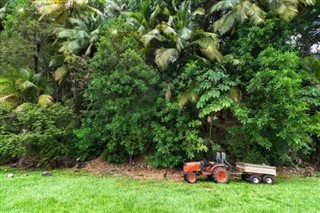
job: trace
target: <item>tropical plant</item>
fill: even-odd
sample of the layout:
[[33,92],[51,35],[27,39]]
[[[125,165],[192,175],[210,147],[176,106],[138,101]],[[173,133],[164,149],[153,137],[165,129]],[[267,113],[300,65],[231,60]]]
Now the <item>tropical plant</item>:
[[103,13],[96,9],[88,5],[88,0],[68,0],[50,1],[46,1],[38,0],[40,1],[35,1],[36,6],[41,14],[40,20],[44,19],[45,18],[54,18],[54,22],[57,24],[64,24],[67,20],[69,17],[85,20],[89,17],[87,13],[91,13],[96,14],[103,17]]
[[96,19],[95,17],[91,17],[90,21],[85,22],[80,19],[70,18],[68,19],[68,23],[70,23],[70,28],[61,27],[56,29],[57,40],[55,42],[59,44],[58,54],[53,57],[50,63],[50,67],[58,67],[53,74],[54,80],[59,82],[60,85],[66,77],[70,71],[68,63],[76,60],[77,56],[85,55],[86,56],[90,55],[95,44],[99,38],[100,26],[101,20]]
[[72,140],[73,138],[72,134],[68,126],[75,116],[69,109],[58,104],[54,104],[48,107],[45,107],[29,103],[27,103],[20,106],[13,111],[2,111],[0,108],[0,121],[1,125],[0,130],[0,162],[5,163],[19,160],[20,164],[27,166],[34,166],[47,165],[55,167],[60,166],[70,166],[72,158],[75,158],[76,151]]
[[47,78],[40,73],[34,74],[31,70],[27,69],[19,69],[21,70],[9,72],[11,73],[4,75],[0,76],[0,102],[10,102],[15,105],[18,105],[26,102],[37,103],[41,105],[49,105],[53,103],[53,99],[51,95],[53,94],[54,90],[53,86]]
[[234,28],[237,23],[243,23],[249,19],[255,25],[263,23],[266,17],[267,12],[270,11],[278,16],[282,19],[287,21],[291,20],[297,15],[300,4],[302,4],[306,6],[315,4],[316,0],[295,0],[291,1],[283,0],[257,1],[247,0],[221,0],[214,4],[211,9],[210,13],[217,13],[221,12],[221,16],[218,20],[214,20],[213,26],[214,32],[218,33],[222,35]]
[[[153,116],[154,108],[153,100],[154,92],[153,88],[158,80],[158,75],[153,69],[145,64],[142,57],[137,50],[137,45],[131,46],[135,43],[134,39],[126,38],[122,41],[122,48],[126,44],[131,45],[119,52],[116,49],[117,43],[112,43],[116,39],[111,35],[108,37],[102,37],[99,44],[98,53],[94,58],[92,64],[93,79],[84,95],[87,105],[90,110],[86,113],[88,119],[84,119],[84,126],[86,134],[80,138],[80,145],[87,141],[85,138],[95,139],[85,146],[90,147],[95,144],[103,144],[105,152],[105,156],[109,161],[118,162],[128,159],[130,163],[135,155],[142,153],[145,149],[149,142],[150,122]],[[116,61],[109,62],[114,56]]]
[[53,51],[51,45],[51,30],[48,23],[40,22],[38,21],[39,15],[31,1],[24,1],[20,0],[15,3],[16,4],[6,16],[6,18],[3,22],[4,29],[1,32],[0,64],[1,72],[6,72],[10,70],[15,70],[26,67],[30,68],[36,73],[44,72],[46,76],[50,76],[48,67],[50,56]]
[[126,13],[127,19],[132,25],[136,26],[138,35],[141,36],[145,34],[156,26],[157,22],[157,16],[160,14],[161,10],[159,5],[156,5],[155,8],[151,8],[152,4],[153,3],[149,0],[143,0],[141,2],[139,10],[135,12],[130,12]]

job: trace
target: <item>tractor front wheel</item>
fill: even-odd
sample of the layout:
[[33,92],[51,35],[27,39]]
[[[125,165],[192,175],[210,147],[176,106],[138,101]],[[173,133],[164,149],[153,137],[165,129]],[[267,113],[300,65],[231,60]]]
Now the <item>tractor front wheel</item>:
[[198,178],[196,173],[195,172],[191,172],[191,173],[186,174],[186,178],[187,182],[191,183],[192,184],[196,182],[197,182],[197,180]]
[[214,182],[220,183],[224,183],[222,184],[229,183],[230,179],[230,173],[224,168],[217,168],[213,173],[212,175],[214,180],[216,181]]

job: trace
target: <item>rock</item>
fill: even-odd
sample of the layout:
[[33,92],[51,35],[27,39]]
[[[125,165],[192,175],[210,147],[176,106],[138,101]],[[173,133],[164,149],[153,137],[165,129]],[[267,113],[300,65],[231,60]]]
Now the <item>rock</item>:
[[5,169],[4,172],[7,172],[9,170]]
[[75,169],[74,172],[80,172],[80,169]]
[[14,174],[8,174],[8,178],[13,178],[14,176]]
[[26,177],[30,175],[27,173],[23,175]]
[[51,176],[51,173],[50,173],[46,171],[42,173],[42,176]]

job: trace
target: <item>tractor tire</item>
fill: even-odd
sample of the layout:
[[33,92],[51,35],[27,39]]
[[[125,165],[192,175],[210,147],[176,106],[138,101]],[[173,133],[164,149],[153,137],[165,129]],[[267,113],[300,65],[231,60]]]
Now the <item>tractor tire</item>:
[[261,182],[261,177],[256,175],[251,175],[249,179],[250,183],[255,184],[260,184]]
[[219,183],[224,184],[229,183],[230,179],[230,173],[224,168],[219,168],[215,169],[215,170],[212,175],[213,180],[217,183]]
[[273,185],[275,182],[274,177],[270,175],[264,175],[262,179],[264,181],[262,182],[270,185]]
[[185,181],[187,181],[187,177],[186,179],[187,175],[188,174],[184,174],[183,177]]
[[192,184],[197,182],[197,180],[198,178],[196,173],[195,172],[191,172],[191,173],[186,174],[186,178],[187,182]]

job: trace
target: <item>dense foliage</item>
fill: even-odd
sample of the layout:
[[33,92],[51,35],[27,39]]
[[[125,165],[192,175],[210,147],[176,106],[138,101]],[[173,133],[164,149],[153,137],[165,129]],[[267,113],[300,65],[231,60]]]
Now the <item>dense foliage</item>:
[[320,70],[318,25],[319,25],[318,2],[301,0],[291,1],[235,1],[231,0],[211,1],[90,0],[48,1],[17,0],[13,1],[0,0],[0,77],[1,129],[0,164],[20,160],[34,164],[61,165],[77,157],[86,160],[101,156],[112,162],[118,163],[140,159],[159,167],[172,167],[181,165],[185,161],[203,157],[212,158],[215,151],[226,151],[233,160],[280,165],[309,162],[319,164],[320,107]]
[[30,166],[35,165],[48,165],[56,167],[62,164],[69,165],[71,164],[71,156],[77,154],[73,152],[75,145],[72,140],[73,135],[69,128],[74,116],[71,110],[58,104],[47,107],[26,103],[21,105],[11,112],[1,105],[1,122],[0,137],[1,141],[0,154],[0,158],[1,162],[6,163],[11,162],[18,159],[22,165]]

